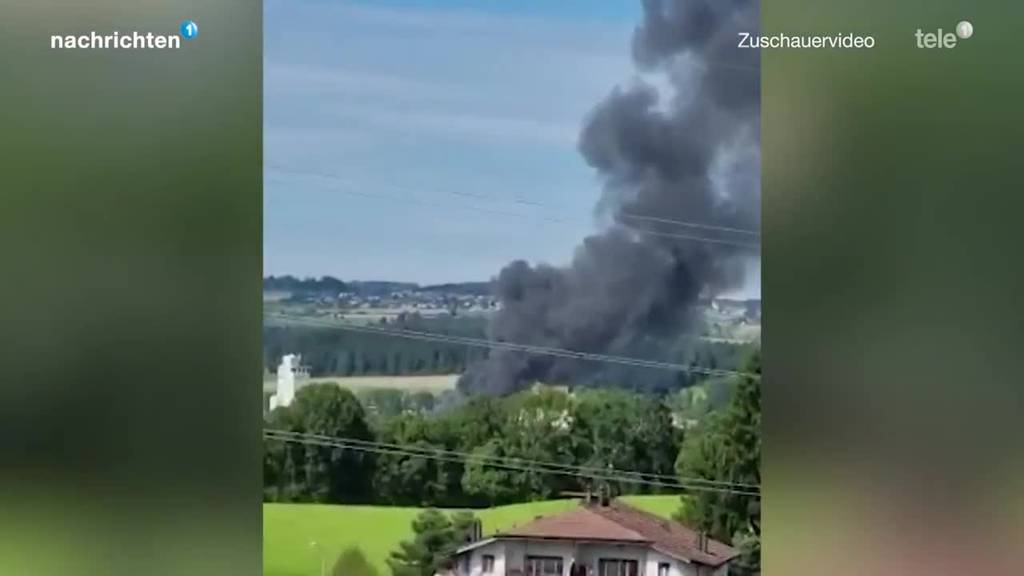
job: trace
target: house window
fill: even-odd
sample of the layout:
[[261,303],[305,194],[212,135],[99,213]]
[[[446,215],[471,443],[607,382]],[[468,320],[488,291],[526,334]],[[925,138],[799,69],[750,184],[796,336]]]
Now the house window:
[[482,558],[482,573],[492,573],[494,570],[494,563],[495,559],[493,555],[484,555]]
[[537,556],[526,556],[526,572],[527,576],[561,576],[563,568],[562,557]]
[[638,563],[636,560],[616,559],[601,559],[599,562],[599,576],[638,576]]
[[658,568],[658,576],[669,576],[670,572],[670,565],[667,563],[659,563]]

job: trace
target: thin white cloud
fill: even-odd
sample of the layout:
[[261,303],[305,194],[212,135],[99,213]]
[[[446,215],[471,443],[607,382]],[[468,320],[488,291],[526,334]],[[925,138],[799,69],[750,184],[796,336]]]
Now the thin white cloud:
[[[268,167],[340,174],[353,181],[349,188],[369,194],[392,194],[387,181],[421,188],[424,199],[441,204],[485,204],[431,193],[435,190],[467,191],[497,197],[550,198],[582,218],[579,225],[522,226],[521,219],[482,215],[466,210],[439,210],[437,224],[422,215],[434,213],[418,203],[407,207],[346,193],[308,178],[283,178],[271,170],[267,173],[265,235],[269,270],[279,266],[286,254],[290,267],[329,273],[328,262],[370,262],[353,242],[342,241],[334,225],[337,214],[357,209],[361,217],[344,225],[364,243],[414,244],[425,252],[444,252],[453,242],[439,234],[454,229],[471,237],[490,238],[509,225],[507,242],[494,238],[496,245],[515,245],[514,256],[562,263],[570,256],[580,236],[590,229],[588,218],[598,186],[575,149],[582,120],[616,83],[630,77],[629,23],[585,22],[535,15],[487,14],[428,9],[387,8],[320,1],[267,0],[265,43],[265,156]],[[420,258],[397,253],[377,266],[400,268],[407,277],[486,277],[498,270],[511,256],[498,251],[473,263],[449,259],[427,263]],[[347,271],[358,276],[380,275],[379,268]],[[383,227],[391,232],[378,238],[374,231]]]
[[438,111],[425,111],[347,107],[336,114],[361,122],[370,129],[385,130],[397,135],[412,138],[425,138],[431,136],[461,139],[487,143],[510,144],[529,144],[574,148],[579,126],[573,122],[560,124],[538,119],[510,116]]
[[451,103],[465,103],[470,101],[464,90],[452,85],[433,82],[427,82],[407,76],[335,67],[285,64],[267,60],[265,64],[267,88],[274,93],[291,94],[329,94],[336,97],[371,96],[410,101],[429,101]]
[[599,21],[586,21],[563,19],[553,19],[526,13],[490,12],[468,9],[458,9],[435,7],[428,8],[373,6],[348,0],[338,0],[332,4],[315,3],[307,4],[294,0],[264,0],[264,15],[277,15],[305,10],[315,11],[324,20],[342,20],[372,27],[378,30],[395,29],[406,33],[417,32],[438,33],[439,31],[469,33],[494,30],[498,28],[510,31],[524,30],[557,32],[568,27],[590,29],[594,31],[606,30],[611,26]]

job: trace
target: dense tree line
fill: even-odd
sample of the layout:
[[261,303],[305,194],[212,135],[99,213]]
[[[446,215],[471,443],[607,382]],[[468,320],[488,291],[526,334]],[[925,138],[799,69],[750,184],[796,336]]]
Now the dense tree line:
[[464,295],[490,295],[493,291],[492,282],[461,282],[425,285],[409,282],[377,281],[363,281],[355,280],[346,282],[331,276],[311,277],[299,278],[292,275],[275,276],[271,275],[263,278],[263,290],[270,291],[293,292],[311,294],[330,294],[335,296],[343,291],[364,296],[386,296],[395,292],[412,291]]
[[[620,390],[590,390],[571,395],[556,389],[525,392],[505,398],[477,397],[439,414],[406,411],[392,418],[373,419],[353,393],[331,384],[309,386],[300,390],[292,406],[275,410],[268,417],[269,428],[478,455],[578,465],[601,470],[612,468],[637,471],[643,474],[672,474],[681,438],[664,401]],[[564,491],[596,490],[606,487],[617,493],[657,490],[649,486],[540,472],[525,465],[511,469],[484,465],[477,459],[431,459],[409,454],[363,452],[346,449],[267,441],[265,447],[265,497],[274,501],[302,501],[454,507],[485,506],[556,497]]]
[[[760,485],[761,359],[758,351],[742,368],[755,376],[706,383],[700,395],[686,389],[675,397],[659,398],[619,389],[583,389],[571,394],[556,388],[541,388],[502,398],[476,396],[450,409],[431,413],[432,404],[425,397],[396,391],[354,393],[329,383],[301,388],[292,406],[275,410],[267,416],[267,428],[475,455],[479,458],[432,459],[408,453],[366,451],[266,441],[264,461],[265,498],[270,501],[361,503],[453,508],[480,507],[557,497],[566,491],[607,490],[614,494],[656,491],[656,487],[538,471],[528,466],[499,467],[485,464],[481,456],[569,464],[592,469],[632,470],[642,475],[667,474]],[[741,575],[760,572],[760,499],[752,496],[718,491],[697,491],[684,495],[679,519],[741,549],[742,555],[734,570]],[[426,549],[416,539],[391,561],[393,571],[416,576],[417,567],[433,567],[439,548]],[[429,534],[457,534],[456,520],[436,514],[421,519],[423,538],[441,542]],[[699,416],[696,425],[682,430],[674,419],[681,404],[687,416]]]
[[[282,355],[298,353],[315,376],[405,375],[463,373],[469,365],[487,357],[488,349],[441,342],[398,338],[391,336],[296,325],[265,325],[263,329],[263,352],[265,368],[274,372]],[[737,369],[751,352],[753,346],[716,342],[702,342],[695,345],[691,339],[679,341],[677,362],[698,367],[716,369]],[[680,372],[666,383],[661,380],[652,381],[650,371],[645,369],[619,369],[611,367],[602,371],[600,378],[576,383],[581,386],[598,387],[628,387],[637,391],[658,391],[665,393],[694,385],[697,381],[692,374]],[[475,338],[486,338],[486,319],[477,317],[448,317],[424,318],[414,313],[386,323],[383,327]]]
[[268,291],[295,292],[308,293],[331,294],[335,295],[348,290],[347,284],[339,279],[329,276],[324,276],[317,278],[312,277],[301,279],[288,275],[276,277],[272,275],[263,279],[263,290]]
[[412,391],[395,388],[368,388],[356,392],[356,396],[366,411],[368,419],[373,426],[379,427],[389,420],[405,413],[430,413],[444,400],[425,390]]
[[[295,326],[265,326],[263,330],[264,363],[267,370],[274,371],[284,354],[299,353],[314,375],[335,375],[339,376],[370,375],[445,374],[462,373],[468,364],[486,357],[487,349],[466,346],[317,327]],[[392,327],[427,331],[463,336],[480,337],[484,335],[483,321],[474,319],[415,321],[410,320]]]
[[[372,480],[374,465],[373,454],[322,446],[269,441],[264,444],[264,483],[266,499],[274,501],[318,502],[367,502],[374,500]],[[266,426],[271,429],[313,433],[338,438],[372,441],[375,437],[368,423],[362,406],[350,392],[333,385],[314,385],[301,389],[290,407],[276,409],[268,415]]]
[[[744,367],[744,371],[758,376],[737,378],[730,401],[723,409],[710,413],[687,437],[680,450],[676,466],[680,476],[711,478],[737,483],[760,485],[761,427],[761,359],[759,351],[751,357]],[[735,571],[739,574],[755,574],[760,572],[760,499],[752,496],[723,492],[704,491],[685,496],[679,519],[686,523],[700,528],[716,538],[739,547],[743,553]]]

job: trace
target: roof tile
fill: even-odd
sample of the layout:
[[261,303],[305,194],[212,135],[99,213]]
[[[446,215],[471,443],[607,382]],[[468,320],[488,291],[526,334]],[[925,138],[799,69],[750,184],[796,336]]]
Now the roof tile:
[[541,517],[522,526],[498,533],[497,537],[566,539],[583,540],[602,540],[643,543],[669,555],[712,566],[718,566],[739,555],[739,551],[721,542],[708,538],[706,550],[701,550],[699,543],[700,533],[678,523],[638,509],[617,500],[606,506],[592,504],[554,515]]

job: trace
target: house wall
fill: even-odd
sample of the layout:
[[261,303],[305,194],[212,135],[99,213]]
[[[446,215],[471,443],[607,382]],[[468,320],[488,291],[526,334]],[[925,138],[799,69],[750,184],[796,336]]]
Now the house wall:
[[600,559],[607,558],[637,560],[640,570],[640,576],[658,576],[659,563],[669,563],[669,576],[727,576],[723,570],[713,572],[706,568],[700,571],[696,565],[661,554],[645,546],[622,544],[609,544],[539,541],[497,541],[467,552],[469,556],[469,573],[463,572],[460,563],[459,576],[488,576],[483,573],[483,556],[492,555],[495,559],[493,576],[512,575],[514,570],[525,570],[525,557],[530,556],[554,556],[562,558],[563,569],[562,576],[568,576],[574,562],[585,564],[590,568],[592,574],[596,576]]
[[649,552],[647,546],[627,545],[585,544],[580,547],[576,561],[587,565],[592,575],[598,576],[599,562],[602,558],[609,559],[617,559],[636,560],[642,576],[657,576],[656,569],[653,573],[645,571]]
[[563,561],[563,569],[562,576],[568,576],[575,555],[574,544],[570,542],[519,541],[506,542],[506,568],[510,570],[519,569],[525,574],[525,560],[527,556],[554,556],[561,557]]
[[495,557],[494,568],[491,576],[504,576],[506,572],[506,543],[498,541],[480,547],[469,552],[470,561],[468,574],[461,571],[461,568],[458,572],[460,576],[483,576],[483,558],[486,554]]
[[658,576],[658,566],[662,563],[666,563],[670,565],[669,576],[705,576],[703,575],[698,575],[698,569],[697,565],[679,560],[675,558],[665,555],[653,550],[649,550],[647,557],[647,561],[644,576]]

